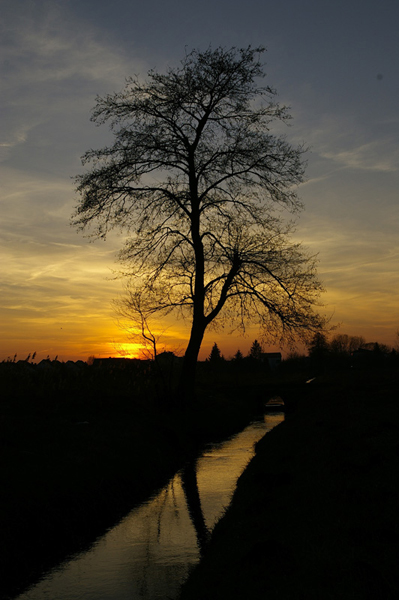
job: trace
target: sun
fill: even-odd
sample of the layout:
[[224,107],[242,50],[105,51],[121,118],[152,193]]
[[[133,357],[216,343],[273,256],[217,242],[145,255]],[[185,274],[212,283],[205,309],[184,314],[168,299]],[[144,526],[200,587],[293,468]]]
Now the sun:
[[143,346],[138,343],[120,343],[118,344],[114,344],[114,348],[113,353],[114,355],[119,357],[133,359],[142,358],[143,352]]

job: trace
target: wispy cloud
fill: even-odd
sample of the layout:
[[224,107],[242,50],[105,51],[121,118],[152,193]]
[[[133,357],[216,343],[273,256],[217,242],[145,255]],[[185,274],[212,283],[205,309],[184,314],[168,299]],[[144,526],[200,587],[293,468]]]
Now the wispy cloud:
[[364,121],[364,114],[357,116],[337,112],[328,114],[318,111],[313,114],[300,109],[298,123],[293,129],[294,137],[299,143],[304,139],[313,156],[328,160],[325,166],[329,169],[333,167],[360,170],[387,172],[397,172],[399,168],[399,149],[398,145],[399,131],[399,119],[393,115],[382,118],[378,115],[370,114],[368,120]]
[[351,147],[347,149],[326,150],[320,149],[321,156],[332,160],[350,169],[368,170],[387,172],[395,172],[399,170],[399,149],[394,139],[386,136],[386,138]]
[[[101,33],[88,24],[75,21],[68,12],[67,4],[54,2],[32,3],[23,1],[8,7],[7,22],[8,26],[0,40],[0,50],[2,57],[0,72],[2,83],[2,107],[4,123],[0,139],[1,160],[12,159],[12,151],[28,141],[34,145],[45,136],[54,143],[59,139],[65,139],[67,144],[71,141],[67,131],[78,117],[88,113],[97,93],[104,94],[123,87],[125,78],[132,71],[146,71],[146,65],[139,59],[128,58],[121,48],[106,42]],[[79,129],[71,127],[79,140]]]
[[378,339],[378,335],[388,340],[394,335],[395,327],[392,321],[398,313],[399,299],[399,248],[397,243],[399,227],[399,209],[395,214],[385,215],[384,219],[390,220],[390,226],[383,224],[376,226],[376,220],[366,229],[358,227],[354,221],[344,223],[337,214],[336,219],[316,216],[310,217],[298,229],[297,235],[314,252],[319,256],[319,275],[326,290],[323,300],[327,314],[332,315],[333,323],[342,323],[343,330],[365,336],[371,339]]

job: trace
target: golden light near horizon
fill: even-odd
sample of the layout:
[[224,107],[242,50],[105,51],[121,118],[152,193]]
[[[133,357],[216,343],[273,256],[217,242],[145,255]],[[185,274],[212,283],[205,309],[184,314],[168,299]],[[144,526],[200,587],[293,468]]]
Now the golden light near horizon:
[[[69,291],[75,298],[57,294],[57,285],[65,291],[66,282],[59,281],[38,276],[31,300],[34,304],[25,299],[3,311],[7,318],[2,320],[2,336],[0,342],[0,361],[17,354],[17,359],[24,359],[36,351],[36,362],[47,357],[54,358],[58,356],[59,360],[86,360],[91,356],[98,358],[116,357],[137,358],[148,358],[152,351],[140,342],[138,329],[134,330],[128,322],[120,323],[111,301],[121,293],[121,282],[109,280],[108,275],[112,257],[108,256],[109,266],[100,271],[95,271],[89,279],[88,295],[83,294],[85,274],[77,279],[80,283],[68,282]],[[384,289],[364,294],[361,289],[354,289],[354,280],[345,277],[345,284],[321,269],[321,278],[327,281],[327,292],[322,298],[324,312],[332,317],[332,324],[341,324],[336,332],[362,336],[368,341],[377,341],[390,345],[395,344],[397,327],[393,317],[398,309],[394,298]],[[257,327],[249,327],[245,336],[230,333],[227,327],[207,331],[200,354],[200,360],[205,360],[210,353],[213,343],[216,342],[225,358],[231,358],[239,348],[243,354],[247,354],[254,339],[261,340]],[[157,340],[157,352],[172,351],[179,355],[184,353],[189,331],[189,322],[169,317],[167,321],[154,322],[150,325]],[[282,351],[286,355],[290,349],[265,344],[266,351]],[[47,296],[44,303],[42,295],[50,283],[54,288],[54,296]],[[90,245],[89,256],[94,257],[96,245]],[[384,305],[386,310],[379,310]]]
[[[136,359],[149,355],[137,337],[132,336],[131,323],[120,323],[112,301],[123,293],[123,281],[113,278],[112,269],[116,267],[115,260],[119,240],[112,238],[105,243],[87,244],[86,240],[80,241],[80,245],[55,242],[40,245],[40,254],[35,253],[36,245],[27,242],[31,253],[23,257],[24,242],[20,243],[18,255],[5,254],[3,265],[1,319],[0,361],[16,355],[20,360],[36,351],[38,360],[58,356],[60,360],[77,359],[87,360],[91,355],[96,357],[123,356]],[[320,251],[320,276],[326,287],[326,292],[320,300],[326,305],[321,309],[332,318],[332,324],[340,324],[339,332],[362,336],[368,341],[376,341],[391,345],[395,343],[399,325],[398,296],[393,291],[399,284],[398,252],[394,250],[394,233],[379,233],[374,242],[376,250],[370,255],[371,242],[363,241],[364,250],[357,242],[354,251],[348,235],[336,235],[331,231],[323,238],[314,234],[314,222],[312,230],[304,228],[303,237],[312,251]],[[226,358],[232,357],[239,348],[246,355],[254,339],[259,339],[259,332],[256,327],[250,327],[244,337],[238,334],[230,335],[228,327],[207,331],[200,356],[202,361],[208,356],[215,341]],[[189,331],[189,322],[170,317],[166,320],[152,323],[153,332],[158,341],[158,351],[170,350],[180,355],[184,353]],[[266,350],[279,351],[279,346],[266,346]],[[302,220],[306,222],[306,211]]]
[[118,344],[110,344],[110,356],[114,356],[117,355],[118,357],[130,359],[139,359],[148,358],[149,356],[142,344],[125,342]]

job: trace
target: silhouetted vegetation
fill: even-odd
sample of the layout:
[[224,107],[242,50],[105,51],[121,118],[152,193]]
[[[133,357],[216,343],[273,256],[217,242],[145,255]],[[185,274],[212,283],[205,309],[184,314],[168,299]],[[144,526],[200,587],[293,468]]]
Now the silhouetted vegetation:
[[289,110],[275,101],[275,89],[258,84],[264,73],[259,57],[264,48],[220,48],[188,52],[178,68],[169,68],[165,74],[150,71],[146,82],[132,76],[123,91],[98,99],[91,119],[98,124],[110,123],[115,143],[101,150],[89,150],[83,157],[83,164],[91,164],[91,169],[77,178],[78,190],[82,197],[75,214],[75,224],[80,228],[95,226],[94,234],[103,239],[112,228],[125,228],[130,235],[120,256],[129,280],[123,311],[125,317],[130,318],[150,345],[156,343],[148,323],[155,314],[158,320],[175,310],[189,317],[191,329],[179,383],[179,396],[192,399],[198,355],[205,332],[211,323],[225,319],[244,331],[246,323],[257,323],[265,335],[279,339],[307,338],[310,333],[322,329],[326,321],[315,312],[322,287],[316,276],[316,259],[291,239],[292,223],[284,222],[280,208],[294,215],[302,208],[295,189],[304,177],[303,146],[293,147],[283,136],[271,134],[272,124],[290,120]]
[[252,345],[248,356],[251,360],[257,361],[261,361],[262,355],[262,348],[258,341],[256,340],[255,340]]
[[399,597],[399,573],[397,566],[399,551],[399,518],[397,508],[397,495],[399,487],[399,404],[398,400],[399,370],[397,361],[395,367],[376,365],[372,368],[333,370],[307,385],[297,411],[267,435],[257,444],[255,457],[240,479],[230,507],[215,529],[200,563],[182,589],[181,600],[265,600],[297,600],[301,598],[308,600],[371,600],[377,599],[393,600]]
[[313,338],[308,346],[309,352],[309,362],[314,371],[319,374],[327,370],[342,368],[353,368],[357,369],[372,368],[383,366],[391,366],[397,362],[398,358],[398,354],[395,349],[391,348],[386,345],[375,342],[366,342],[364,338],[359,336],[350,336],[346,334],[335,334],[329,342],[325,335],[318,333]]
[[[89,363],[46,359],[33,365],[31,355],[19,361],[16,355],[0,363],[0,438],[1,442],[0,469],[2,492],[0,503],[0,564],[3,598],[15,592],[66,555],[80,550],[171,476],[188,458],[192,458],[205,440],[221,438],[243,427],[252,415],[263,410],[264,403],[271,395],[283,396],[288,416],[307,404],[307,397],[314,396],[320,405],[329,401],[328,415],[320,413],[320,419],[328,424],[333,417],[335,400],[337,410],[349,410],[346,416],[373,430],[371,401],[376,402],[375,409],[385,411],[385,393],[396,403],[399,353],[382,345],[340,335],[329,340],[319,336],[311,342],[308,357],[293,353],[279,363],[279,353],[266,353],[255,340],[247,357],[238,351],[231,360],[224,360],[220,349],[215,343],[208,361],[199,362],[196,400],[184,409],[174,401],[173,391],[183,362],[169,352],[159,354],[155,362],[124,359],[91,359]],[[303,429],[303,439],[310,439],[310,433]]]
[[172,356],[167,353],[158,357],[159,362],[122,359],[91,359],[91,364],[46,359],[35,365],[29,360],[18,361],[16,356],[0,364],[0,477],[2,490],[0,498],[0,598],[7,598],[67,555],[83,549],[140,501],[165,483],[186,460],[193,457],[206,440],[219,439],[241,429],[253,415],[261,410],[262,398],[258,390],[249,398],[222,378],[219,385],[215,385],[207,372],[198,391],[197,400],[184,410],[176,405],[163,386],[179,367]]
[[218,364],[224,359],[219,348],[215,342],[210,353],[210,354],[207,360],[213,365]]

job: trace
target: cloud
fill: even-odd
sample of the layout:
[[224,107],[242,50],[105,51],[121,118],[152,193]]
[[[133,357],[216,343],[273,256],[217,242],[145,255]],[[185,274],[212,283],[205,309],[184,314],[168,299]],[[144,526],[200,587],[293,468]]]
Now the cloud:
[[308,106],[298,105],[291,138],[296,144],[305,140],[305,144],[310,150],[310,161],[324,159],[323,166],[329,171],[343,168],[356,171],[398,172],[399,166],[399,150],[397,142],[399,133],[399,120],[396,113],[383,115],[373,107],[369,107],[368,112],[362,111],[355,115],[349,110],[336,110],[328,113],[320,102],[311,112]]
[[306,219],[306,223],[300,225],[296,234],[312,252],[317,253],[319,258],[318,273],[326,291],[322,297],[325,313],[332,315],[333,323],[342,322],[342,331],[365,336],[369,339],[383,339],[388,344],[398,318],[399,294],[399,249],[397,243],[399,227],[399,210],[394,214],[386,215],[382,218],[390,222],[391,227],[385,226],[383,222],[378,226],[376,217],[368,229],[358,228],[356,221],[344,222],[337,213],[336,218],[313,216]]
[[397,172],[399,163],[399,151],[394,139],[389,137],[340,150],[320,150],[320,156],[331,159],[347,168],[353,169],[393,172]]
[[85,131],[80,134],[75,122],[84,117],[87,121],[87,131],[89,131],[88,115],[96,94],[104,94],[123,87],[125,78],[131,71],[147,71],[144,61],[130,57],[119,47],[106,41],[102,33],[86,22],[79,22],[70,15],[65,3],[50,2],[32,3],[23,0],[16,6],[9,5],[3,16],[7,24],[0,39],[2,92],[2,106],[4,125],[0,139],[0,161],[12,158],[13,152],[28,142],[35,147],[42,141],[53,144],[59,139],[68,147],[71,129],[76,139],[81,139]]
[[22,2],[5,4],[3,34],[0,38],[2,93],[2,115],[4,122],[0,139],[1,185],[0,255],[3,267],[0,288],[2,303],[0,311],[2,355],[12,352],[23,346],[26,350],[54,348],[54,353],[83,354],[121,336],[113,316],[111,301],[120,290],[120,282],[111,280],[111,269],[120,240],[111,236],[106,244],[91,244],[68,225],[75,201],[72,177],[79,168],[79,157],[89,145],[103,145],[108,135],[106,131],[99,132],[89,121],[89,112],[97,93],[104,94],[122,86],[129,69],[142,70],[140,61],[129,61],[121,49],[106,42],[101,32],[75,20],[68,14],[65,3],[51,2]]
[[[86,21],[78,21],[68,11],[68,5],[50,1],[41,3],[39,10],[29,2],[22,0],[4,15],[7,25],[2,38],[3,73],[5,78],[5,90],[12,90],[17,82],[22,89],[33,86],[39,86],[45,82],[57,82],[80,78],[87,83],[91,81],[104,82],[115,85],[124,79],[128,59],[122,49],[111,45],[104,37],[103,32],[93,27]],[[135,66],[143,66],[142,61],[136,60]]]

